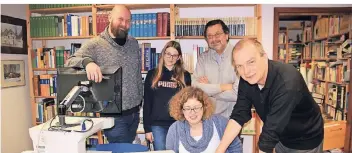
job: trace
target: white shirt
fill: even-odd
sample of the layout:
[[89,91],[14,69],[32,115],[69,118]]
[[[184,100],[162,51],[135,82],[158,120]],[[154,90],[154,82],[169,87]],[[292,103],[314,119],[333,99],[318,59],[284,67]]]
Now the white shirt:
[[[214,126],[213,131],[213,135],[209,143],[207,149],[200,153],[214,153],[219,145],[220,143],[220,139],[216,128],[214,122],[213,124]],[[179,153],[190,153],[183,147],[185,146],[183,146],[181,141],[179,141]],[[196,141],[200,140],[202,136],[195,136],[197,137],[193,137]]]

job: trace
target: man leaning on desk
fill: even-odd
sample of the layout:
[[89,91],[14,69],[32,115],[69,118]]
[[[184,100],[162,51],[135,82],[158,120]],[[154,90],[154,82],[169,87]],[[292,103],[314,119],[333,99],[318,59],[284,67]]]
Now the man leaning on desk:
[[226,149],[240,131],[243,125],[251,119],[251,107],[253,104],[256,110],[264,124],[263,125],[258,144],[260,152],[293,153],[322,153],[324,132],[323,125],[323,119],[319,107],[311,95],[301,74],[291,65],[275,61],[269,60],[262,46],[258,41],[250,39],[245,39],[238,42],[233,49],[233,64],[236,70],[241,77],[239,82],[237,103],[234,107],[224,134],[220,144],[217,149],[216,153],[224,153]]

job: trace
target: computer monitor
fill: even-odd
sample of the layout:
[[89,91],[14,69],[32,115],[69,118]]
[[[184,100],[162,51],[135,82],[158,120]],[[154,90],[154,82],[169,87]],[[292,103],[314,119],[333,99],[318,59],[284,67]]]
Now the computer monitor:
[[101,68],[103,78],[100,83],[96,83],[93,81],[89,81],[87,77],[86,71],[82,69],[70,68],[59,68],[57,76],[57,103],[60,104],[75,86],[80,86],[80,82],[89,82],[90,86],[88,91],[81,91],[74,101],[67,109],[73,112],[88,112],[111,113],[118,114],[122,112],[122,68],[120,67],[117,68],[111,67],[107,68]]

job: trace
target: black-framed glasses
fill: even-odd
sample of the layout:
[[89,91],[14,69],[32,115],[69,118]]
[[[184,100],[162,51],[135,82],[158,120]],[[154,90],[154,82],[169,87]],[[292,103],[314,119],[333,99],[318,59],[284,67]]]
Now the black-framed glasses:
[[200,107],[188,108],[182,108],[182,110],[186,113],[191,113],[192,110],[194,112],[197,113],[201,110],[202,110],[203,106],[198,106]]
[[173,55],[167,52],[165,54],[166,59],[167,58],[171,58],[172,56],[172,59],[176,59],[180,56],[177,54]]

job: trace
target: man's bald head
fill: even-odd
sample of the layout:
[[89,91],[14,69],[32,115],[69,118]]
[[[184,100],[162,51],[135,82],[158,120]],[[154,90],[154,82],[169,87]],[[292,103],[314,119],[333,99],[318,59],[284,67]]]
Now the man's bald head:
[[110,29],[109,28],[110,32],[115,37],[122,38],[126,38],[130,27],[131,21],[131,11],[124,5],[115,5],[111,12],[109,16],[109,20],[110,24],[109,23]]
[[116,5],[115,5],[111,12],[111,14],[110,14],[112,18],[117,16],[118,15],[122,13],[127,13],[131,15],[131,11],[124,5],[120,4]]
[[260,54],[262,57],[265,53],[265,52],[261,43],[255,39],[250,39],[246,38],[241,40],[235,45],[235,46],[233,50],[233,52],[239,51],[241,50],[245,50],[242,48],[248,47],[252,47],[252,46],[256,48],[256,49]]

